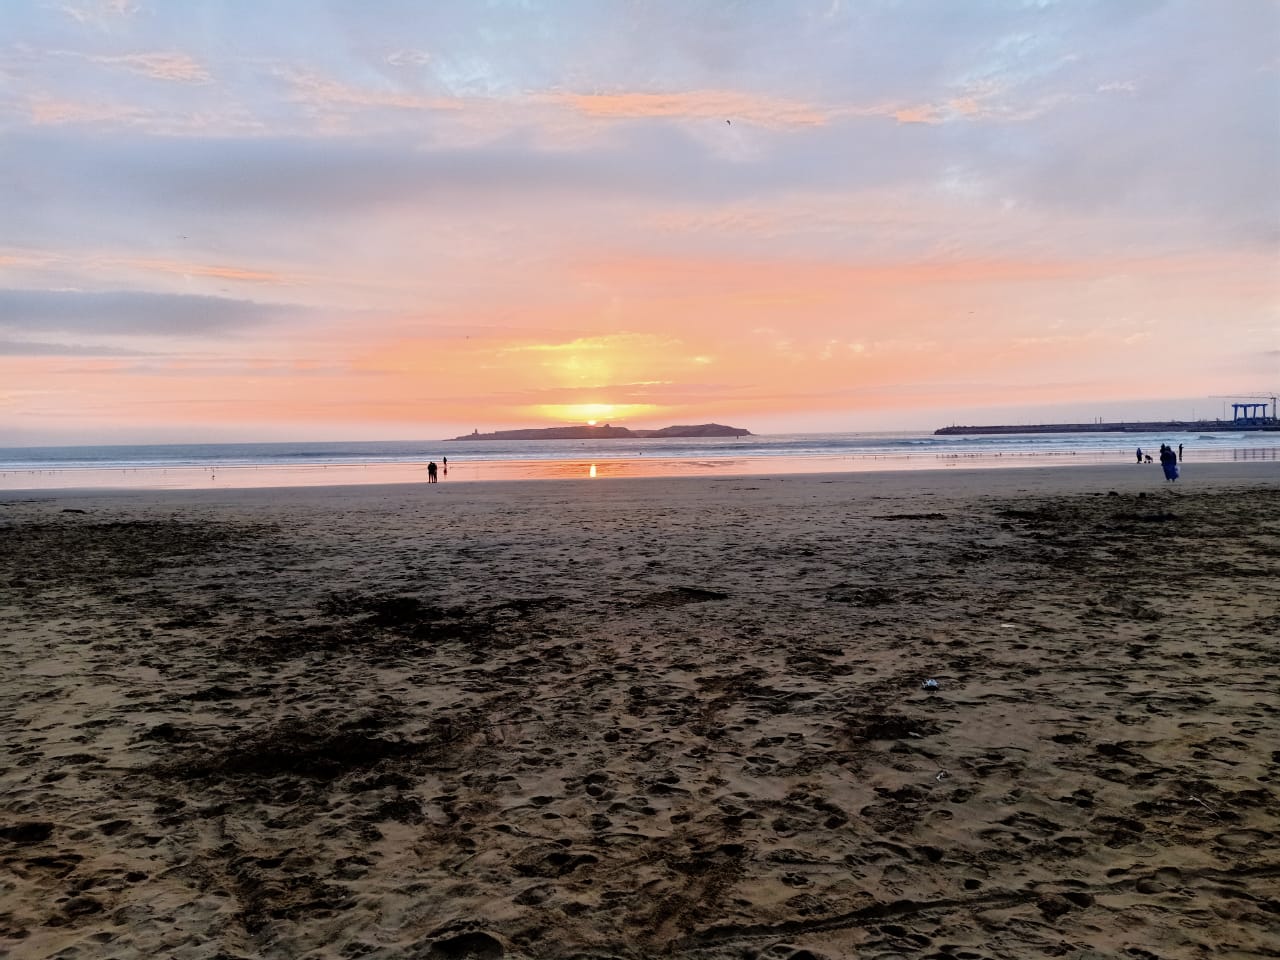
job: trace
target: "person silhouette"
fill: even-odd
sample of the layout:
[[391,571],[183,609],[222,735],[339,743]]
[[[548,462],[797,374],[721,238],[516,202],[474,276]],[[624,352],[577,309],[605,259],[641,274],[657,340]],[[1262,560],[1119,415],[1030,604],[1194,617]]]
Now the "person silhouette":
[[428,483],[437,483],[437,465],[434,461],[430,461],[427,465],[428,479]]

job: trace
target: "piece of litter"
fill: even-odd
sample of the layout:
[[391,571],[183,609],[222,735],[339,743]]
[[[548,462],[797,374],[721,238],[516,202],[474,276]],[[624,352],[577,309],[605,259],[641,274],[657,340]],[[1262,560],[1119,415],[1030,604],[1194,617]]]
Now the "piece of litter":
[[927,679],[921,682],[922,689],[929,690],[935,690],[939,689],[939,682],[935,679]]
[[948,772],[945,770],[939,770],[935,778],[935,780],[940,782],[948,777]]
[[1014,629],[1017,625],[1010,623],[1001,623],[1000,626],[1007,629]]
[[1194,796],[1189,796],[1190,799],[1198,803],[1202,806],[1216,819],[1221,819],[1218,813],[1208,804],[1199,798]]

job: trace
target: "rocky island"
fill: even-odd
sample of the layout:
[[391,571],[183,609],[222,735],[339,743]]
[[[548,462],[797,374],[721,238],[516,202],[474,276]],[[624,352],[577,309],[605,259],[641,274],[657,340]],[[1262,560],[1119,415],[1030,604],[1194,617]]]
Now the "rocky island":
[[505,430],[482,434],[477,430],[471,434],[447,439],[452,441],[515,440],[591,440],[598,439],[738,437],[751,436],[751,432],[745,429],[711,423],[698,425],[678,425],[652,430],[632,429],[621,427],[589,425],[543,428]]

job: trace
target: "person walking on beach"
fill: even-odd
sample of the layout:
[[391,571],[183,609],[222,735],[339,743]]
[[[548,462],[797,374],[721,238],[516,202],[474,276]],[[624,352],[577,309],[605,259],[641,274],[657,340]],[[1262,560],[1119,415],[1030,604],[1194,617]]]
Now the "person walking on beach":
[[1141,464],[1143,459],[1143,453],[1141,447],[1138,447],[1136,451],[1136,462]]
[[1172,448],[1162,443],[1160,451],[1160,460],[1166,481],[1176,481],[1178,478],[1178,455]]
[[427,466],[428,478],[428,483],[437,483],[437,465],[434,461],[430,461]]
[[448,461],[447,457],[442,457],[442,465],[443,472],[446,476],[448,472]]
[[1178,462],[1181,463],[1183,459],[1183,444],[1180,443],[1178,449]]

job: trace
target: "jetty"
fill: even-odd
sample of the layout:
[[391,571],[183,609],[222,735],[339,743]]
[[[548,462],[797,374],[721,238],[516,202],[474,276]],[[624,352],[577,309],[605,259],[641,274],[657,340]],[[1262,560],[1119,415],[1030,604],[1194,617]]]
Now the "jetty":
[[1220,420],[1108,422],[1006,425],[951,426],[935,429],[934,435],[1071,434],[1108,433],[1190,433],[1280,431],[1280,422],[1274,417],[1261,417],[1252,419]]

